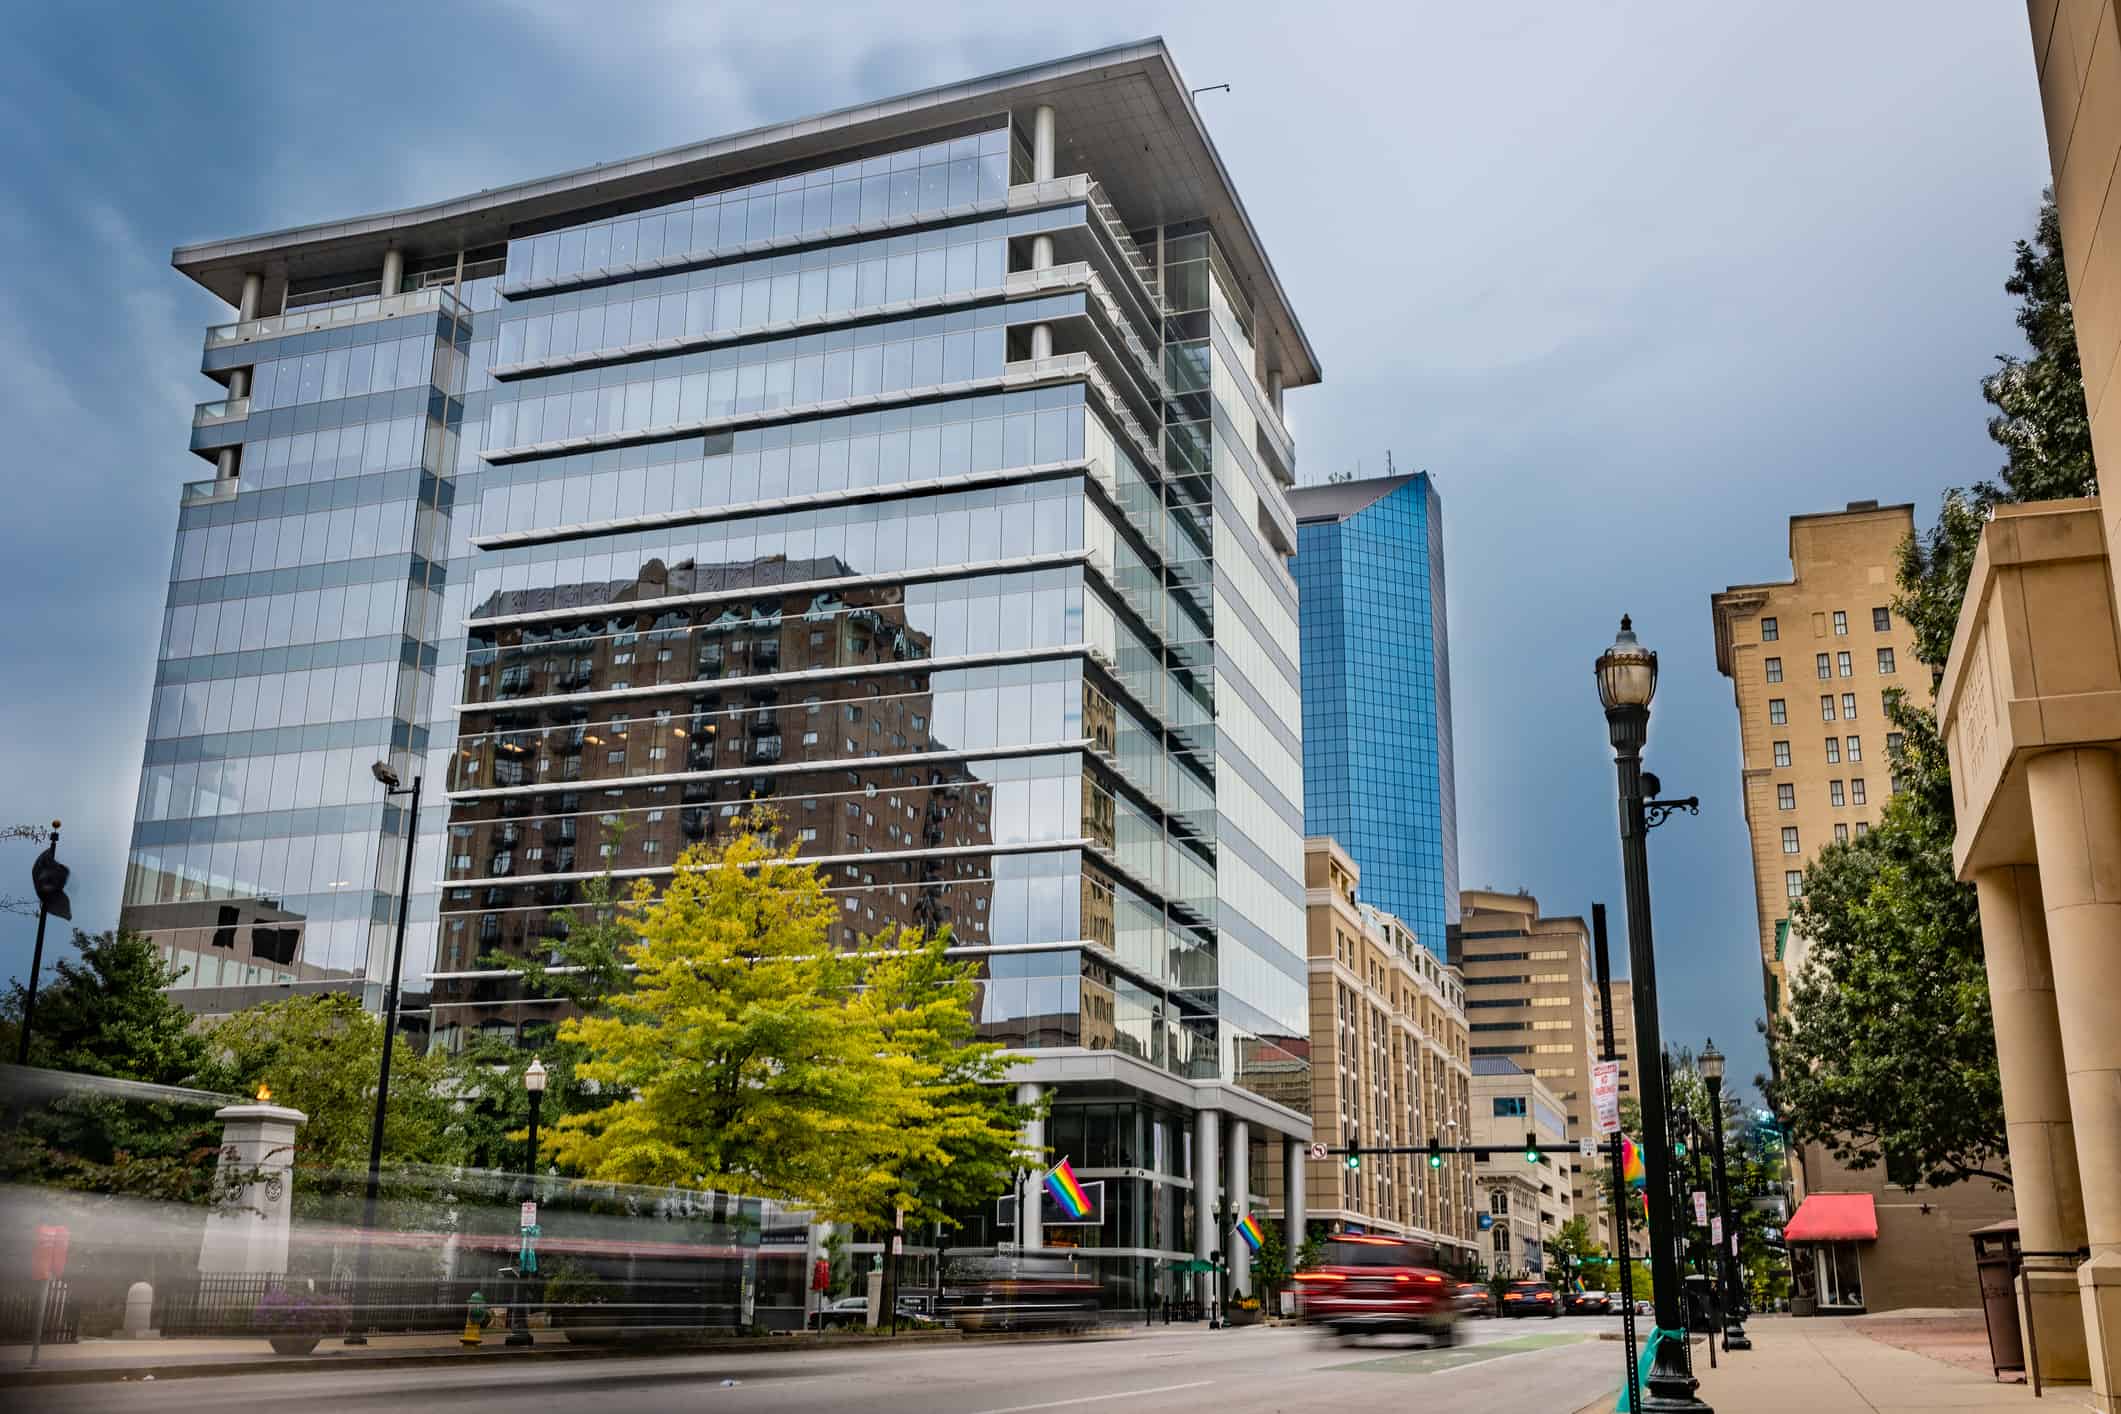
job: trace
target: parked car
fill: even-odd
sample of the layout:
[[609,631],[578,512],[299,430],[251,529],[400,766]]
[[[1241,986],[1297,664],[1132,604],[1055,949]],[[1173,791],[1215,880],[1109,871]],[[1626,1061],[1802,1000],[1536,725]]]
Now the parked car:
[[1618,1308],[1617,1300],[1608,1292],[1601,1290],[1580,1290],[1567,1293],[1562,1302],[1567,1315],[1612,1315]]
[[862,1296],[852,1296],[838,1299],[821,1308],[814,1314],[817,1328],[822,1330],[866,1325],[868,1305],[867,1298]]
[[1459,1314],[1456,1285],[1435,1267],[1436,1253],[1427,1244],[1396,1238],[1338,1233],[1326,1241],[1319,1266],[1296,1275],[1299,1315],[1304,1323],[1322,1328],[1345,1342],[1370,1334],[1409,1332],[1425,1335],[1436,1345],[1454,1345]]
[[1562,1304],[1551,1285],[1542,1281],[1519,1281],[1511,1284],[1502,1295],[1501,1314],[1505,1317],[1544,1316],[1557,1319],[1562,1314]]
[[1491,1293],[1486,1285],[1474,1282],[1462,1282],[1457,1285],[1453,1298],[1453,1304],[1464,1317],[1484,1317],[1492,1314],[1493,1303]]

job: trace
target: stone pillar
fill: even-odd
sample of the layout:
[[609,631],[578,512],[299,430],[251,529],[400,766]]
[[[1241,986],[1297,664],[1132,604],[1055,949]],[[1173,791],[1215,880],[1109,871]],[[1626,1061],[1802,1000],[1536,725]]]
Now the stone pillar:
[[262,275],[252,272],[244,275],[237,310],[238,322],[247,322],[258,317],[262,293]]
[[[1975,876],[2006,1121],[2015,1206],[2023,1248],[2035,1252],[2075,1251],[2085,1242],[2084,1213],[2042,895],[2036,869],[2019,864],[1986,870]],[[2073,1258],[2027,1258],[2028,1291],[2021,1294],[2020,1324],[2032,1329],[2044,1382],[2082,1382],[2089,1378],[2081,1303]]]
[[[1230,1123],[1227,1150],[1227,1196],[1230,1209],[1229,1221],[1233,1224],[1250,1211],[1249,1178],[1249,1123],[1233,1118]],[[1226,1257],[1231,1275],[1230,1290],[1233,1297],[1249,1293],[1250,1248],[1235,1232],[1229,1233]]]
[[1056,158],[1056,113],[1052,105],[1040,105],[1034,109],[1032,117],[1033,181],[1047,181],[1054,179]]
[[2057,1002],[2060,1037],[2067,1078],[2090,1259],[2077,1273],[2094,1409],[2121,1414],[2121,1028],[2114,1023],[2121,1014],[2121,765],[2109,749],[2076,748],[2041,753],[2026,762],[2028,791]]
[[291,1171],[295,1134],[308,1117],[301,1111],[261,1102],[221,1108],[214,1115],[224,1126],[216,1179],[220,1198],[207,1217],[197,1268],[203,1273],[285,1274],[291,1212]]
[[[1032,127],[1033,179],[1040,182],[1052,180],[1055,175],[1055,109],[1049,105],[1040,105],[1034,110]],[[1052,357],[1052,331],[1049,323],[1034,324],[1030,331],[1030,356],[1034,361]],[[1033,271],[1048,269],[1054,264],[1054,244],[1050,235],[1037,235],[1032,240],[1032,267]]]
[[381,295],[386,298],[398,294],[402,288],[404,252],[393,246],[384,253],[381,275]]
[[[1044,1118],[1035,1115],[1026,1121],[1022,1140],[1029,1176],[1018,1196],[1018,1246],[1027,1251],[1043,1248],[1042,1226],[1043,1175],[1050,1163],[1044,1153]],[[1020,1105],[1037,1106],[1044,1095],[1044,1088],[1036,1082],[1024,1082],[1017,1087],[1017,1101]]]
[[1283,1168],[1285,1242],[1289,1266],[1293,1269],[1306,1239],[1307,1216],[1307,1146],[1300,1140],[1286,1139],[1284,1143]]
[[[1205,1261],[1218,1249],[1214,1212],[1218,1187],[1218,1111],[1204,1108],[1196,1111],[1193,1168],[1195,1219],[1195,1258]],[[1213,1273],[1203,1273],[1196,1280],[1196,1296],[1205,1305],[1213,1293]]]

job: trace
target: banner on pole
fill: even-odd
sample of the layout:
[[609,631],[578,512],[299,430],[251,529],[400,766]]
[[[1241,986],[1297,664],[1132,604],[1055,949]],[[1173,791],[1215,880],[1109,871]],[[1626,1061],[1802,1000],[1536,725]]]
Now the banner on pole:
[[1619,1065],[1617,1061],[1596,1061],[1592,1067],[1592,1090],[1597,1134],[1609,1135],[1618,1131],[1620,1127],[1618,1107],[1618,1085]]
[[1694,1221],[1697,1226],[1707,1226],[1709,1219],[1706,1192],[1696,1190],[1691,1194],[1694,1216]]
[[1721,1215],[1713,1216],[1710,1223],[1712,1245],[1720,1247],[1723,1242],[1723,1225]]

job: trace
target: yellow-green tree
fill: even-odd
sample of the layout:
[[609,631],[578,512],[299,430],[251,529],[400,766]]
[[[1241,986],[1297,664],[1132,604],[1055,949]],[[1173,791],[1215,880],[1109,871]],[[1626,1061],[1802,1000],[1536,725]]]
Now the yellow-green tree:
[[1008,1062],[994,1046],[977,1042],[971,1016],[972,966],[946,957],[947,937],[888,936],[857,952],[841,952],[828,939],[839,910],[813,866],[784,857],[766,817],[726,841],[687,850],[660,896],[641,883],[626,912],[637,938],[625,951],[634,971],[631,988],[609,996],[599,1012],[567,1022],[561,1035],[584,1048],[578,1074],[612,1096],[612,1103],[559,1120],[554,1156],[561,1165],[599,1180],[711,1187],[809,1205],[827,1219],[881,1227],[903,1206],[911,1220],[929,1220],[1007,1189],[1022,1112],[999,1083]]

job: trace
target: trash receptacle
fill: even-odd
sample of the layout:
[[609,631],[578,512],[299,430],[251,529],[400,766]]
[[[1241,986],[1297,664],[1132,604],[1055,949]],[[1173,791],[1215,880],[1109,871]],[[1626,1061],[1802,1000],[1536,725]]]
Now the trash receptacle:
[[1685,1322],[1690,1332],[1714,1334],[1721,1330],[1721,1300],[1715,1284],[1709,1277],[1699,1274],[1689,1274],[1684,1278],[1685,1308]]
[[1992,1363],[1992,1375],[1999,1379],[2002,1371],[2026,1372],[2026,1364],[2017,1295],[2017,1279],[2021,1264],[2018,1222],[2006,1220],[1973,1231],[1971,1235]]

